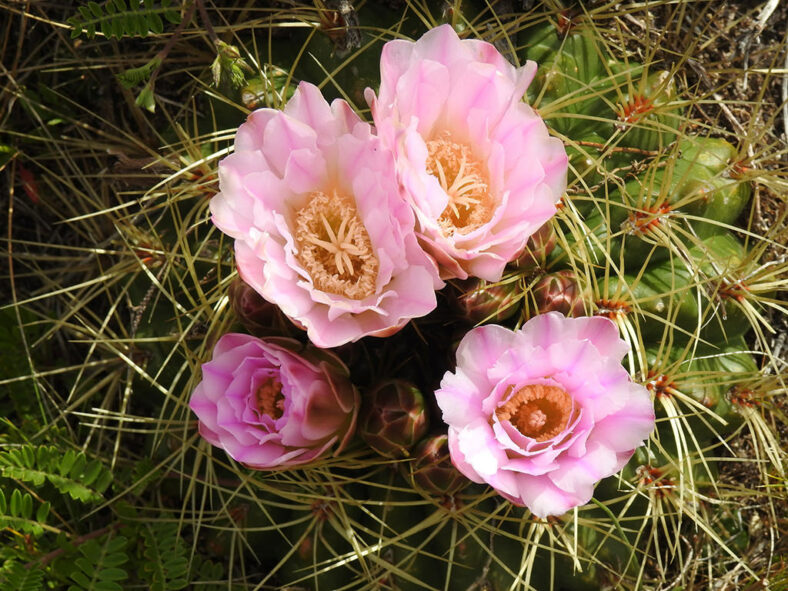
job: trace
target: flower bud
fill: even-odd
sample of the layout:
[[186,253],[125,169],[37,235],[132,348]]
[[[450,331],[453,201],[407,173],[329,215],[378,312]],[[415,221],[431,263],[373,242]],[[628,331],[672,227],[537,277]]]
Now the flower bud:
[[487,321],[492,322],[500,322],[509,318],[518,312],[520,306],[517,295],[517,282],[489,284],[485,281],[473,278],[460,283],[461,292],[456,299],[456,304],[460,314],[471,322],[476,323]]
[[377,452],[386,457],[408,457],[410,450],[426,432],[428,427],[428,417],[423,396],[417,387],[404,380],[390,380],[380,384],[364,398],[358,433],[362,439]]
[[570,270],[561,270],[546,276],[539,281],[533,289],[533,293],[536,303],[538,313],[542,314],[553,311],[560,312],[566,316],[584,316],[584,308],[582,294],[577,282],[575,273]]
[[428,438],[421,442],[414,453],[415,459],[411,466],[411,473],[414,483],[426,491],[438,495],[449,495],[457,492],[469,484],[469,480],[456,469],[451,461],[447,435],[443,434]]
[[241,279],[237,278],[230,286],[228,293],[231,305],[241,324],[251,333],[257,336],[274,336],[287,334],[288,323],[286,323],[279,308],[266,300]]
[[511,264],[513,266],[523,271],[529,271],[544,264],[547,258],[553,250],[556,244],[557,239],[555,231],[550,223],[545,223],[533,234],[528,239],[525,248]]

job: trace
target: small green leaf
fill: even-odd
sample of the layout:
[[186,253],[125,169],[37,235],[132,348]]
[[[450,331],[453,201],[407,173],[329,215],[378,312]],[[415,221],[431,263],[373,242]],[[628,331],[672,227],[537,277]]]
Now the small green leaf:
[[152,113],[155,112],[155,100],[153,91],[149,84],[146,84],[141,91],[135,100],[135,104],[147,110]]
[[58,471],[61,476],[66,476],[70,471],[73,466],[77,456],[76,452],[72,450],[67,450],[64,455],[58,466]]
[[110,470],[105,470],[99,478],[94,485],[94,489],[100,493],[104,492],[112,481],[113,479],[113,474]]
[[43,502],[39,507],[36,513],[36,521],[42,523],[46,522],[51,506],[49,502]]
[[114,18],[112,21],[112,25],[113,35],[118,39],[122,39],[124,31],[123,26],[123,18]]
[[162,34],[164,30],[164,25],[162,20],[158,13],[151,13],[149,16],[149,25],[151,30],[156,34]]
[[85,21],[89,21],[92,20],[92,16],[89,9],[84,6],[80,6],[79,5],[78,10],[82,16]]
[[11,495],[10,504],[10,509],[9,513],[14,516],[18,516],[21,503],[21,494],[19,490],[15,489]]
[[179,24],[181,20],[180,14],[173,10],[165,10],[164,14],[164,18],[168,21],[173,24]]
[[100,6],[94,1],[89,1],[88,6],[94,17],[99,18],[103,17],[103,12]]
[[114,581],[125,580],[128,576],[127,572],[122,569],[116,568],[107,568],[98,572],[98,577],[103,581]]
[[86,456],[81,451],[76,457],[74,463],[69,472],[69,476],[73,479],[78,479],[84,471],[87,461]]
[[73,40],[74,39],[80,36],[83,31],[82,25],[78,22],[72,26],[74,26],[74,27],[71,32],[70,36]]
[[81,480],[84,485],[90,485],[97,478],[101,471],[102,465],[100,461],[94,460],[87,465],[84,470],[82,476]]
[[142,13],[138,13],[136,16],[136,21],[138,34],[143,37],[147,36],[150,30],[147,19],[146,20],[146,15]]
[[27,493],[22,496],[21,508],[21,512],[20,516],[25,519],[30,519],[32,515],[32,497]]

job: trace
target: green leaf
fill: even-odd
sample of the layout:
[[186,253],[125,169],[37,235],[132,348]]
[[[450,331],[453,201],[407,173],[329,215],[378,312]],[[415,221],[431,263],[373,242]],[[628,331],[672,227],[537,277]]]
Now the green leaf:
[[[70,471],[76,459],[76,453],[72,450],[68,450],[64,455],[58,467],[58,471],[61,476],[66,476]],[[43,463],[39,458],[39,465],[43,465]]]
[[123,569],[115,568],[106,568],[99,572],[99,577],[104,581],[115,581],[124,580],[128,578],[128,574]]
[[7,562],[3,567],[2,571],[3,581],[3,591],[40,591],[43,587],[43,577],[46,571],[39,569],[26,568],[25,565],[19,562]]
[[162,34],[164,30],[164,24],[161,18],[158,13],[151,13],[149,16],[149,26],[152,31],[157,34]]
[[36,513],[36,521],[42,523],[46,522],[51,506],[50,502],[43,502],[39,507]]
[[164,14],[164,18],[168,21],[173,24],[179,24],[181,20],[180,14],[173,10],[165,10],[163,14]]
[[123,22],[122,18],[114,18],[112,21],[112,30],[113,34],[117,39],[121,39],[123,36]]
[[152,113],[155,112],[155,100],[153,91],[150,84],[146,84],[141,91],[135,100],[135,104],[147,110]]
[[19,514],[21,502],[21,495],[20,490],[16,489],[12,493],[9,506],[10,510],[9,512],[11,515],[18,516]]
[[93,14],[96,18],[100,18],[103,16],[103,12],[100,6],[94,1],[90,1],[88,4],[88,7]]
[[76,457],[74,462],[69,472],[69,478],[75,479],[80,476],[83,472],[87,461],[84,453],[80,452]]

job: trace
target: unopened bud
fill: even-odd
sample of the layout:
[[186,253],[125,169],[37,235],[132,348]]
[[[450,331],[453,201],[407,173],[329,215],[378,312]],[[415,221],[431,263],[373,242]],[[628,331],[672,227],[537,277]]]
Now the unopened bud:
[[415,459],[411,465],[411,472],[414,483],[426,491],[438,495],[449,495],[457,492],[469,484],[469,480],[456,469],[451,461],[448,443],[448,436],[444,434],[428,438],[420,443],[414,454]]
[[477,323],[485,321],[500,322],[509,318],[518,312],[520,305],[518,294],[518,282],[491,284],[479,279],[470,279],[461,283],[462,291],[456,301],[460,314],[473,323]]
[[266,300],[238,277],[231,285],[228,292],[231,305],[241,323],[248,331],[256,336],[280,336],[287,333],[287,324],[279,308]]
[[545,223],[533,234],[528,238],[525,248],[511,264],[513,266],[523,271],[528,271],[545,264],[547,258],[553,250],[556,244],[557,238],[555,231],[550,223]]
[[382,383],[364,397],[358,429],[358,433],[365,442],[377,452],[386,457],[402,458],[410,456],[410,450],[426,433],[428,426],[428,417],[423,396],[417,387],[404,380],[391,380]]
[[539,314],[555,311],[560,312],[567,316],[582,316],[584,312],[584,305],[581,291],[578,285],[575,273],[570,270],[563,270],[548,275],[541,279],[533,289],[533,294]]

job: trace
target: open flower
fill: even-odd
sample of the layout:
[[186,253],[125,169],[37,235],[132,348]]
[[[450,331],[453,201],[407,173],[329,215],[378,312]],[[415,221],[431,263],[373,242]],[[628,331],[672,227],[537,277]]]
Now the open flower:
[[212,360],[202,365],[203,380],[193,391],[189,405],[198,417],[200,434],[213,445],[223,448],[232,458],[250,467],[262,470],[300,465],[315,459],[332,447],[339,453],[354,432],[358,406],[358,393],[347,378],[346,369],[334,356],[322,351],[303,352],[300,356],[289,348],[300,348],[299,343],[284,339],[261,340],[249,335],[230,333],[221,337],[215,347]]
[[235,239],[236,264],[243,280],[270,302],[277,304],[290,319],[307,330],[310,340],[319,347],[334,347],[368,335],[385,336],[403,327],[409,319],[425,315],[437,305],[434,290],[442,286],[434,262],[422,251],[415,236],[413,213],[400,195],[392,155],[372,133],[371,127],[359,119],[344,100],[335,100],[330,107],[315,86],[302,82],[283,112],[270,109],[255,110],[237,132],[234,153],[219,163],[220,192],[210,202],[213,223]]
[[556,312],[534,317],[517,332],[493,324],[479,327],[468,332],[458,347],[456,373],[446,373],[436,396],[448,429],[451,458],[457,468],[475,483],[487,482],[511,502],[527,506],[535,516],[559,515],[590,500],[596,482],[619,471],[654,428],[654,405],[646,388],[632,382],[620,361],[629,349],[610,320],[599,317],[567,318]]
[[371,88],[365,92],[379,136],[395,151],[400,178],[417,218],[417,232],[424,248],[439,262],[443,278],[475,276],[491,281],[500,280],[505,264],[519,255],[529,237],[556,212],[556,204],[565,190],[568,158],[561,140],[550,137],[542,119],[521,100],[537,69],[534,61],[515,69],[491,44],[477,40],[461,40],[448,24],[428,32],[415,42],[397,40],[386,43],[381,56],[381,85],[377,99]]

